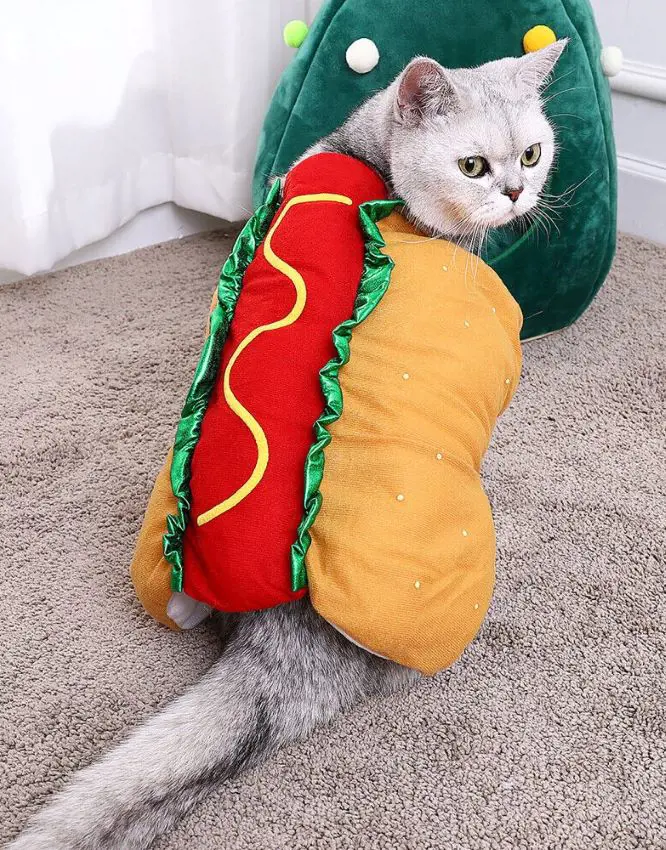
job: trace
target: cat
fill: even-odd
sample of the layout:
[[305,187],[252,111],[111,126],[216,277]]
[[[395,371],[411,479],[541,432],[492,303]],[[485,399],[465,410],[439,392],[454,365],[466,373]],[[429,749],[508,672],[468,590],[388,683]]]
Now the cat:
[[[229,630],[222,655],[200,682],[132,734],[96,764],[82,770],[28,825],[7,850],[145,850],[220,782],[261,761],[280,746],[307,736],[313,729],[371,695],[386,695],[413,682],[419,674],[369,653],[352,643],[317,615],[306,598],[297,602],[246,615],[218,615]],[[364,160],[381,174],[392,193],[405,201],[407,214],[425,233],[478,247],[487,231],[535,213],[556,155],[555,133],[543,111],[542,91],[566,44],[565,39],[530,55],[499,60],[474,69],[446,70],[430,58],[415,58],[391,85],[367,101],[337,130],[306,152],[338,151]],[[171,607],[185,625],[193,625],[209,613],[191,600],[182,598]]]
[[[426,57],[416,57],[390,87],[364,103],[343,126],[307,150],[299,161],[317,153],[329,151],[346,153],[366,162],[382,176],[394,195],[405,201],[408,217],[422,232],[454,241],[479,252],[490,229],[504,225],[531,214],[536,208],[556,154],[555,132],[544,114],[539,94],[568,40],[564,39],[545,49],[518,59],[501,59],[473,69],[448,70]],[[174,593],[168,604],[167,614],[182,628],[193,628],[211,614],[211,608],[188,597],[185,593]]]

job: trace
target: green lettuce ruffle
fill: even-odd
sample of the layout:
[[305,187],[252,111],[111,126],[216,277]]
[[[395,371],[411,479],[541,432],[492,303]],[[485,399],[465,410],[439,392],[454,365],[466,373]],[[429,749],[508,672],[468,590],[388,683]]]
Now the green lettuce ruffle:
[[339,378],[340,369],[349,361],[351,337],[354,329],[372,313],[388,289],[394,264],[391,258],[381,251],[386,245],[377,224],[403,202],[394,200],[368,202],[360,206],[360,225],[365,238],[365,250],[363,271],[352,316],[333,330],[333,340],[336,354],[320,371],[320,380],[325,402],[324,411],[314,425],[315,439],[308,453],[304,469],[305,479],[304,514],[297,532],[297,537],[291,549],[292,591],[297,591],[307,586],[306,557],[311,541],[310,530],[322,505],[322,496],[319,488],[323,477],[325,461],[325,450],[332,440],[328,427],[340,418],[343,408],[343,398]]
[[201,425],[217,376],[222,350],[241,290],[243,277],[259,246],[265,237],[280,203],[280,182],[275,180],[266,201],[245,225],[238,237],[232,251],[221,270],[218,286],[218,302],[210,317],[210,327],[181,416],[175,438],[171,474],[171,486],[178,503],[177,514],[167,516],[166,523],[167,530],[163,537],[164,555],[172,566],[171,577],[172,590],[181,592],[183,585],[183,569],[182,542],[191,509],[191,459],[200,435]]

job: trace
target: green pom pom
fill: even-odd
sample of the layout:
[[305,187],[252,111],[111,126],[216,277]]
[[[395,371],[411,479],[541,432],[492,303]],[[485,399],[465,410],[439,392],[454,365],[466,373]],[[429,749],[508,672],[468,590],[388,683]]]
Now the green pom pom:
[[309,29],[308,25],[302,20],[292,20],[285,25],[283,32],[284,41],[288,47],[299,48],[304,41],[308,33]]

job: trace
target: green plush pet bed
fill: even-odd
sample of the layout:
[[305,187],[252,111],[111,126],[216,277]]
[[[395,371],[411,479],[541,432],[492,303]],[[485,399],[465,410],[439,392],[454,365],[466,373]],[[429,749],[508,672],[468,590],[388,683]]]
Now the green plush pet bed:
[[570,43],[558,66],[556,76],[545,95],[548,115],[556,127],[561,150],[547,190],[551,204],[549,230],[532,223],[526,231],[508,228],[494,234],[485,257],[521,305],[525,318],[524,339],[561,329],[575,321],[587,307],[607,275],[614,254],[616,233],[616,159],[612,128],[610,92],[602,64],[611,71],[607,56],[602,63],[602,47],[588,0],[409,0],[326,0],[311,28],[292,24],[285,33],[288,41],[299,49],[280,80],[265,121],[259,145],[254,184],[255,204],[263,201],[269,176],[283,173],[312,144],[338,127],[360,102],[390,83],[415,55],[428,55],[448,67],[472,66],[540,47],[550,38],[569,37]]

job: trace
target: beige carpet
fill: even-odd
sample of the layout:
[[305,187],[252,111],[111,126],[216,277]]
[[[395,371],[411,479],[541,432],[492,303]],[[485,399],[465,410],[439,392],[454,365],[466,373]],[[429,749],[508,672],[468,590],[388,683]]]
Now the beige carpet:
[[[500,425],[486,464],[486,477],[496,514],[499,546],[498,581],[494,604],[482,634],[453,670],[396,698],[367,705],[221,790],[159,846],[163,850],[303,850],[403,850],[662,849],[666,847],[666,582],[665,574],[666,474],[666,250],[624,237],[612,276],[597,302],[575,327],[526,347],[524,378],[515,403]],[[146,618],[135,601],[126,573],[146,499],[170,440],[200,347],[208,302],[230,239],[213,233],[0,288],[0,623],[0,844],[9,839],[50,792],[199,675],[217,653],[211,632],[174,636]]]

